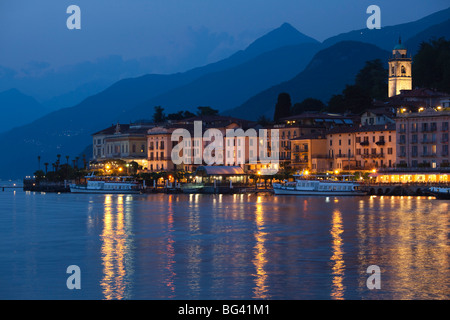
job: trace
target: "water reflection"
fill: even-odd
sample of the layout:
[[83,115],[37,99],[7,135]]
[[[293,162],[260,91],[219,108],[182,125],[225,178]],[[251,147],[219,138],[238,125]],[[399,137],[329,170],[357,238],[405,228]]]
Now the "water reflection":
[[269,298],[268,294],[267,275],[265,268],[268,261],[266,255],[266,251],[265,244],[266,240],[267,232],[264,231],[264,222],[264,210],[263,212],[264,204],[262,203],[262,199],[259,195],[257,199],[255,217],[256,222],[257,230],[255,234],[256,244],[254,248],[254,256],[253,263],[255,267],[256,271],[255,278],[254,298],[259,299],[265,299]]
[[344,254],[343,249],[343,240],[341,236],[343,232],[342,216],[340,211],[337,209],[333,211],[332,218],[331,237],[332,235],[332,252],[333,254],[331,258],[332,266],[332,286],[331,299],[342,300],[344,299],[344,292],[345,288],[343,284],[344,275],[345,269],[345,265],[343,257]]
[[173,195],[169,195],[168,204],[167,232],[166,252],[167,260],[166,268],[167,274],[166,278],[164,282],[169,290],[169,298],[175,298],[175,277],[176,275],[174,270],[175,260],[175,251],[174,247],[175,241],[173,237],[174,227],[174,222],[173,199]]
[[448,222],[449,202],[433,201],[412,197],[400,197],[402,198],[380,199],[371,199],[370,202],[382,205],[384,210],[379,210],[376,215],[364,210],[359,210],[357,229],[359,245],[358,257],[360,268],[359,290],[361,294],[375,295],[377,293],[367,291],[365,287],[367,276],[364,269],[373,264],[380,266],[382,274],[381,287],[386,299],[448,299],[447,272],[449,268],[448,229]]
[[117,197],[117,203],[113,203],[113,197],[110,195],[106,195],[104,201],[104,207],[103,230],[101,236],[102,245],[101,248],[101,254],[103,269],[103,275],[100,284],[104,298],[108,300],[115,299],[130,299],[131,287],[130,278],[133,273],[133,259],[131,255],[131,248],[132,244],[131,235],[131,203],[132,197],[127,197],[125,203],[122,194]]

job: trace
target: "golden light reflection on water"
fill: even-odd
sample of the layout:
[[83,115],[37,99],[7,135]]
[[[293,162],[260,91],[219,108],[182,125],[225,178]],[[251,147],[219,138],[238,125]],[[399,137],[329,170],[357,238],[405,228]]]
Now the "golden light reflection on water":
[[332,246],[333,254],[331,258],[332,266],[332,286],[331,299],[342,300],[344,299],[344,292],[345,288],[343,284],[344,275],[345,271],[345,263],[343,257],[344,254],[342,246],[343,246],[343,240],[341,236],[343,232],[342,216],[340,211],[336,209],[333,211],[332,218],[332,226],[330,231],[332,238]]
[[254,298],[259,299],[265,299],[269,298],[268,292],[269,290],[267,283],[267,278],[268,276],[265,267],[268,261],[266,255],[267,251],[265,247],[267,232],[264,232],[264,210],[263,212],[264,204],[260,196],[258,196],[257,199],[255,216],[257,231],[255,234],[256,244],[254,248],[254,256],[253,263],[256,270],[255,279]]
[[133,272],[133,264],[130,251],[132,243],[130,239],[131,227],[131,223],[130,219],[131,211],[129,203],[133,198],[127,198],[125,205],[123,196],[117,196],[117,203],[113,204],[113,197],[109,195],[105,195],[104,206],[103,230],[101,237],[102,242],[101,253],[103,269],[103,276],[100,284],[104,298],[108,300],[117,299],[117,300],[130,298],[131,290],[131,285],[129,279]]
[[359,280],[359,286],[361,291],[367,290],[365,282],[367,278],[366,269],[369,265],[378,265],[381,269],[381,291],[369,293],[374,295],[389,292],[388,299],[448,299],[448,284],[447,276],[449,268],[449,256],[450,252],[448,239],[449,229],[449,203],[445,201],[438,201],[421,198],[404,196],[400,198],[371,199],[372,205],[383,207],[375,214],[364,210],[364,206],[359,208],[357,230],[359,246],[358,256],[361,276]]
[[175,249],[174,247],[175,241],[173,237],[174,227],[174,222],[173,199],[173,195],[169,195],[168,202],[167,232],[168,236],[166,244],[166,252],[167,260],[166,267],[167,275],[164,282],[168,289],[170,293],[168,298],[175,298],[175,278],[176,274],[174,270],[175,262]]

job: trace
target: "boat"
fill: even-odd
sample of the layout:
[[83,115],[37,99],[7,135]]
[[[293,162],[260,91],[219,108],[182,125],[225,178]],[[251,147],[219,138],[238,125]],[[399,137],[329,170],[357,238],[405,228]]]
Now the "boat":
[[111,194],[138,194],[142,192],[141,185],[137,182],[129,179],[133,177],[114,177],[98,176],[90,175],[85,177],[88,183],[84,184],[70,184],[70,193],[88,193]]
[[428,190],[429,193],[434,196],[438,199],[450,200],[450,188],[448,187],[430,187]]
[[276,195],[305,195],[310,196],[314,195],[335,196],[352,196],[365,195],[367,192],[360,190],[360,184],[357,182],[349,180],[345,180],[346,177],[350,177],[350,175],[342,175],[342,181],[336,175],[316,176],[294,175],[295,182],[273,183],[273,190]]
[[184,193],[190,194],[193,193],[201,193],[204,187],[204,184],[202,183],[188,183],[181,185],[181,191]]

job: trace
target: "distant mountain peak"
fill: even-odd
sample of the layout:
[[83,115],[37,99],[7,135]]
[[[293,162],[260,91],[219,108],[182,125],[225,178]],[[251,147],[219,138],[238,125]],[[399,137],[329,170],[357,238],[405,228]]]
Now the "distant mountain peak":
[[259,38],[249,45],[245,51],[250,52],[256,51],[261,52],[265,52],[269,51],[286,46],[295,45],[306,43],[319,43],[318,41],[302,33],[295,28],[289,23],[285,22],[279,27],[271,31]]

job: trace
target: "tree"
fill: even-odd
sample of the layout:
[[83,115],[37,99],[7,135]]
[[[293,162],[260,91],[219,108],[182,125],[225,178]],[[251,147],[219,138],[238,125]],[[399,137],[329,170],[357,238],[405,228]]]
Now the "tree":
[[388,77],[388,70],[384,68],[382,61],[379,59],[374,59],[376,60],[367,61],[362,69],[358,73],[355,78],[355,85],[360,87],[363,90],[373,99],[380,100],[387,100],[388,85],[387,81]]
[[164,109],[160,106],[155,106],[154,109],[155,111],[153,115],[153,122],[155,123],[159,123],[164,122],[166,118],[164,112],[163,114]]
[[179,111],[176,113],[172,113],[167,115],[167,119],[170,120],[181,120],[194,117],[196,116],[195,114],[189,111]]
[[359,86],[355,85],[347,85],[345,89],[343,90],[342,95],[333,95],[328,104],[328,112],[334,112],[340,113],[349,112],[359,114],[372,107],[372,100],[367,91]]
[[196,108],[198,109],[197,114],[199,116],[204,116],[217,115],[219,111],[211,108],[210,106],[200,106]]
[[265,126],[269,125],[271,123],[269,118],[267,116],[263,115],[262,115],[258,118],[257,123],[258,124],[264,127]]
[[328,104],[327,111],[332,112],[341,112],[341,110],[345,110],[346,104],[345,105],[345,100],[343,94],[335,94],[337,95],[333,95],[328,102]]
[[133,161],[129,163],[130,173],[131,174],[133,175],[137,173],[139,166],[139,164],[135,161]]
[[320,100],[312,98],[306,98],[306,99],[299,103],[295,103],[291,110],[291,115],[297,115],[302,113],[306,111],[320,111],[326,108],[326,105]]
[[274,121],[277,122],[282,118],[290,116],[290,112],[292,104],[291,103],[291,98],[289,94],[283,92],[278,95],[278,99],[275,108],[274,117]]
[[421,42],[418,53],[413,57],[412,71],[414,76],[413,79],[413,87],[423,87],[430,88],[449,93],[450,91],[450,40],[448,41],[443,38],[434,39],[429,42]]
[[45,173],[41,170],[36,170],[38,171],[34,172],[35,180],[38,182],[44,179],[45,177]]

